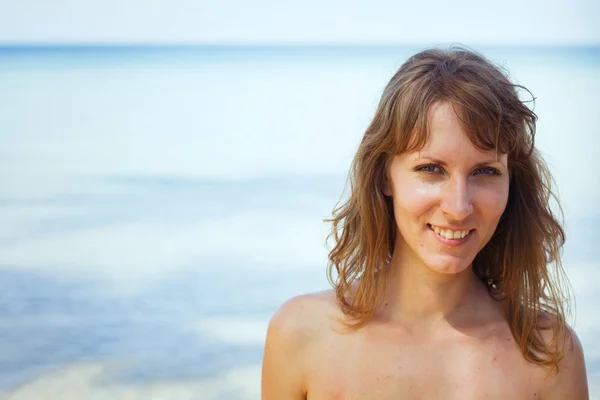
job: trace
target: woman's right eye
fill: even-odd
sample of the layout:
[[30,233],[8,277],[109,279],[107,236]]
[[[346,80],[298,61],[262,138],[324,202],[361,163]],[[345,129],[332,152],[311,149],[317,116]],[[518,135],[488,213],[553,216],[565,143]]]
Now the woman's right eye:
[[437,165],[433,164],[428,164],[417,167],[416,171],[417,170],[418,171],[429,173],[440,173],[442,172],[441,168]]

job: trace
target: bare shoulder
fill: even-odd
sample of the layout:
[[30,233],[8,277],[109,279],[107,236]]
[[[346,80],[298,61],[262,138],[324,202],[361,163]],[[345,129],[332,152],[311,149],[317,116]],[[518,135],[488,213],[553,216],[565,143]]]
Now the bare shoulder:
[[[571,327],[566,326],[565,330],[558,335],[558,345],[563,349],[564,355],[563,359],[559,362],[558,371],[555,371],[545,379],[542,384],[542,398],[546,400],[562,399],[585,400],[589,399],[586,368],[583,350],[581,343],[575,331]],[[553,336],[551,330],[542,331],[542,335],[546,341],[550,342]]]
[[326,307],[322,307],[327,304],[327,299],[323,292],[312,293],[299,295],[292,298],[283,303],[276,311],[270,319],[267,334],[267,339],[274,338],[282,338],[295,341],[295,345],[302,344],[308,344],[309,340],[319,331],[320,322],[323,322]]
[[333,290],[332,290],[299,295],[292,298],[282,304],[272,317],[269,324],[271,328],[280,330],[282,329],[290,334],[308,339],[315,333],[324,328],[329,318],[336,313],[336,305],[335,294]]
[[279,399],[304,399],[306,395],[306,381],[305,376],[310,355],[310,350],[329,328],[331,315],[335,312],[335,295],[332,290],[301,295],[292,298],[279,307],[272,317],[267,330],[262,369],[262,400]]

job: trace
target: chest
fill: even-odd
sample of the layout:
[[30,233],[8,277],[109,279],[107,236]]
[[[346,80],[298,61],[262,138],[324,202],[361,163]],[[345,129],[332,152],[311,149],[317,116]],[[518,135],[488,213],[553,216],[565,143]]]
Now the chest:
[[493,342],[480,343],[476,341],[435,343],[420,342],[407,344],[373,340],[353,340],[349,338],[338,338],[320,349],[318,359],[309,373],[308,388],[308,400],[408,400],[445,399],[450,400],[491,399],[541,399],[536,390],[538,372],[524,361],[516,349]]

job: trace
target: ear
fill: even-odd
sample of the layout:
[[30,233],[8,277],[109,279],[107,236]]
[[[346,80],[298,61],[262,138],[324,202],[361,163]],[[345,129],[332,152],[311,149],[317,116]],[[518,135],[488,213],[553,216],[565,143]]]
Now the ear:
[[388,180],[387,179],[383,182],[382,187],[382,191],[384,195],[390,197],[392,196],[392,192],[391,187]]

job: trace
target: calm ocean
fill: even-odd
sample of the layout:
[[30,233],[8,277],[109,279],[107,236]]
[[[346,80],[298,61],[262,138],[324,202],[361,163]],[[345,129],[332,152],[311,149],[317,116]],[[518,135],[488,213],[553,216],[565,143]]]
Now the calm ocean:
[[[402,47],[182,47],[176,48],[0,47],[0,346],[0,399],[96,399],[100,400],[155,399],[247,400],[259,398],[262,349],[268,318],[283,301],[296,294],[327,288],[324,217],[329,216],[343,189],[348,166],[385,84],[404,60],[419,49]],[[535,110],[539,117],[537,142],[553,171],[564,209],[568,238],[563,260],[577,300],[575,327],[584,346],[592,398],[600,400],[600,290],[600,247],[591,241],[600,222],[599,150],[600,146],[600,48],[478,48],[483,54],[503,65],[517,82],[528,87],[536,97]]]

